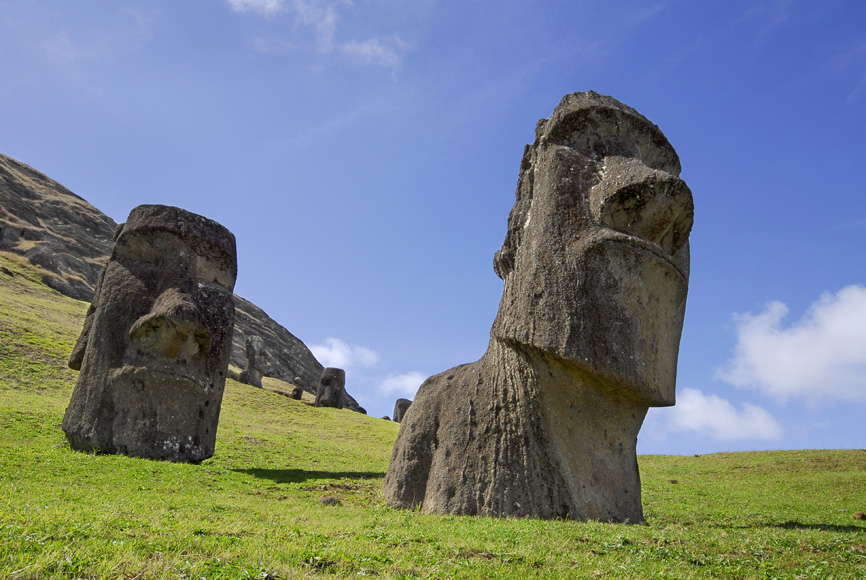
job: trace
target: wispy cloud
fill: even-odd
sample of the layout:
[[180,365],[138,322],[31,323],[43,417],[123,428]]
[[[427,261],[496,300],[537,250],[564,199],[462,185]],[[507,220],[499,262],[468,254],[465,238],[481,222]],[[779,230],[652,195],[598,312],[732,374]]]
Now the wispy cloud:
[[285,0],[227,0],[232,9],[243,12],[250,11],[265,15],[273,15],[281,11]]
[[408,398],[413,398],[419,387],[427,377],[423,374],[419,372],[410,372],[401,374],[388,376],[382,383],[379,388],[379,392],[383,395],[388,396],[400,396]]
[[770,413],[758,406],[745,402],[739,409],[725,399],[714,394],[706,394],[697,389],[685,388],[678,393],[676,406],[662,409],[652,409],[648,418],[648,428],[657,436],[663,436],[669,433],[689,433],[719,441],[752,440],[778,440],[782,435],[783,429]]
[[121,55],[138,50],[148,43],[152,37],[152,18],[141,11],[132,9],[120,9],[106,12],[98,19],[88,22],[86,29],[67,28],[59,25],[41,40],[40,45],[43,54],[52,61],[66,65],[76,62],[115,62]]
[[758,28],[758,38],[764,37],[791,19],[791,0],[770,0],[756,3],[750,6],[740,20],[744,22],[751,21],[757,24]]
[[394,48],[383,45],[378,39],[374,38],[363,42],[351,41],[342,45],[341,50],[346,54],[367,64],[376,64],[388,67],[395,67],[400,64],[401,58]]
[[313,345],[309,347],[314,356],[326,367],[334,367],[346,370],[361,367],[371,367],[377,364],[381,358],[376,352],[366,347],[349,344],[337,338],[326,338],[321,344]]
[[[336,41],[337,27],[340,16],[338,12],[339,8],[353,8],[352,2],[326,2],[319,0],[227,0],[231,8],[239,12],[251,12],[270,17],[285,13],[293,16],[297,24],[311,29],[315,36],[315,50],[322,54],[341,54],[363,64],[382,66],[396,70],[402,62],[402,54],[408,47],[399,37],[393,36],[388,40],[376,36],[363,40],[353,39],[345,41]],[[273,52],[272,48],[281,44],[273,40],[259,40],[255,42],[256,47],[267,52]]]
[[737,315],[737,343],[732,357],[724,368],[718,371],[716,376],[740,388],[752,388],[782,400],[794,397],[804,398],[814,402],[830,402],[838,400],[866,402],[866,288],[853,284],[834,294],[826,293],[810,307],[800,320],[787,327],[781,323],[790,311],[786,305],[778,301],[768,304],[761,313]]
[[834,64],[834,68],[842,74],[849,74],[853,77],[854,87],[848,94],[848,101],[851,102],[857,101],[866,91],[866,40],[860,40],[836,58]]

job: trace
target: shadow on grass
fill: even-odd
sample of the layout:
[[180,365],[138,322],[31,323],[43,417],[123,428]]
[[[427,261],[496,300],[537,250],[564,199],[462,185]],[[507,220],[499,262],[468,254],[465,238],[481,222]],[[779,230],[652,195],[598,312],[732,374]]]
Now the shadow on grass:
[[793,521],[789,521],[782,523],[771,526],[786,529],[809,530],[818,530],[832,532],[843,532],[847,533],[854,532],[863,532],[866,528],[865,526],[849,525],[821,524],[809,524]]
[[249,475],[262,479],[269,479],[276,483],[298,483],[310,480],[325,479],[379,479],[384,478],[385,472],[351,472],[309,471],[297,469],[280,470],[274,469],[261,469],[253,468],[251,469],[232,469],[232,471]]

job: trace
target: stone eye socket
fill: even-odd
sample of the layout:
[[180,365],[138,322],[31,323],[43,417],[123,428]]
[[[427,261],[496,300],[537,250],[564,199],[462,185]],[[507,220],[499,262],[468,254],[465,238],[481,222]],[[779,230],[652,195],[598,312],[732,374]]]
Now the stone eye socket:
[[200,283],[208,285],[215,285],[225,290],[232,291],[234,284],[234,277],[231,271],[228,270],[218,258],[198,255],[196,265],[196,277]]
[[231,291],[234,285],[234,272],[224,264],[230,263],[230,258],[223,253],[207,245],[200,251],[179,236],[169,232],[123,232],[115,243],[114,258],[126,261],[132,261],[157,268],[166,263],[168,258],[175,256],[188,258],[184,260],[188,265],[189,273],[194,276],[198,283]]

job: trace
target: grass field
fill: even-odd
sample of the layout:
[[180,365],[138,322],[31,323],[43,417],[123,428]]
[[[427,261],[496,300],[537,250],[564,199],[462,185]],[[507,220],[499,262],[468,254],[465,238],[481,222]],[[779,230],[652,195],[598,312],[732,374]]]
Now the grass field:
[[866,450],[725,453],[701,456],[640,456],[646,526],[582,522],[428,516],[385,508],[379,492],[398,425],[347,411],[315,408],[272,392],[290,387],[267,380],[263,390],[228,381],[214,458],[198,466],[71,452],[59,427],[77,373],[66,368],[66,360],[80,328],[87,305],[59,295],[39,283],[39,274],[12,256],[0,253],[0,578],[355,578],[655,578],[866,578],[866,521],[854,517],[866,509]]

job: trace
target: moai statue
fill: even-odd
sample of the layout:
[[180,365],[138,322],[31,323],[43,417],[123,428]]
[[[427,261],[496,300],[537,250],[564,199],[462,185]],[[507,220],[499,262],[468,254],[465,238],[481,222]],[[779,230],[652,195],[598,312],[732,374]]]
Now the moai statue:
[[399,423],[403,420],[406,412],[409,408],[412,402],[410,399],[400,398],[396,401],[393,413],[393,421]]
[[247,361],[246,368],[240,374],[238,378],[239,382],[255,387],[262,388],[262,378],[264,375],[264,358],[265,354],[264,347],[264,341],[260,336],[252,335],[245,338]]
[[231,347],[234,316],[233,289],[237,273],[235,237],[221,224],[173,206],[143,205],[132,210],[126,223],[117,228],[112,253],[100,276],[95,295],[68,366],[81,371],[61,425],[73,449],[194,463],[212,457]]
[[294,386],[290,394],[290,398],[294,399],[295,400],[300,400],[302,399],[303,391],[304,393],[303,388],[299,386]]
[[317,391],[315,403],[315,407],[333,407],[341,409],[344,407],[345,395],[345,370],[337,368],[324,368]]
[[693,195],[681,178],[679,157],[660,130],[633,109],[611,98],[591,92],[566,95],[548,120],[539,121],[534,144],[526,147],[504,244],[494,257],[494,268],[505,284],[487,352],[475,363],[459,366],[428,379],[420,388],[401,426],[384,483],[384,498],[391,507],[420,508],[423,513],[530,517],[633,522],[643,521],[636,451],[637,435],[649,407],[674,405],[678,348],[685,311],[689,268],[688,240],[693,220]]

